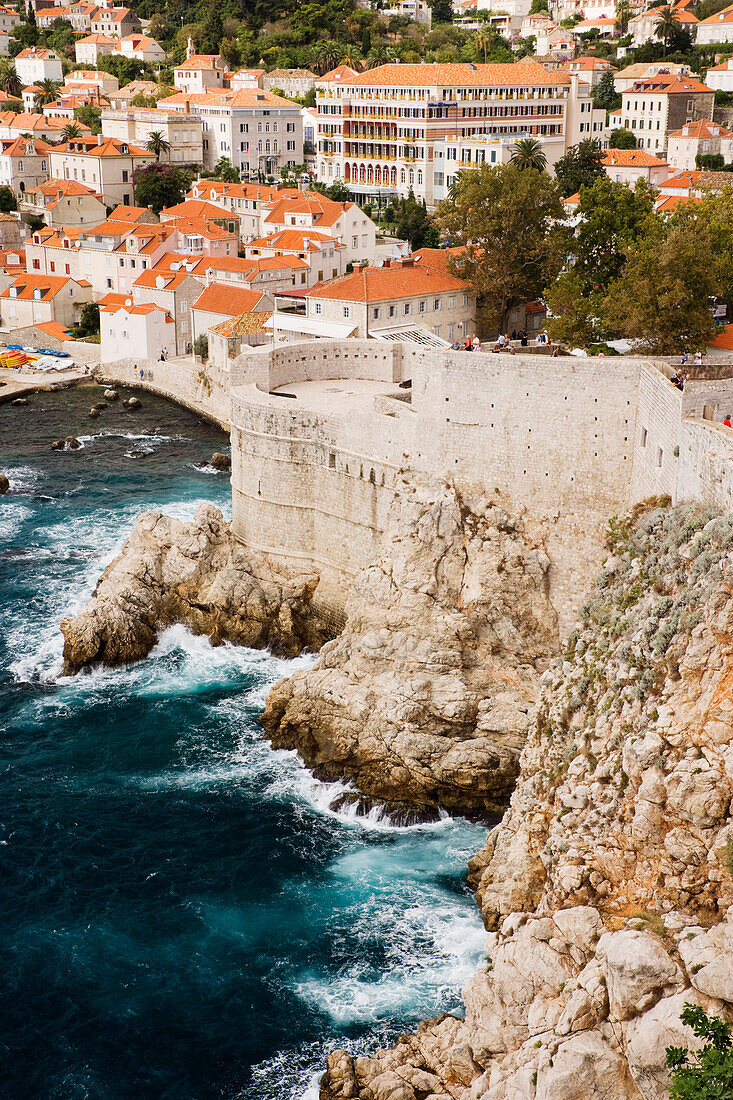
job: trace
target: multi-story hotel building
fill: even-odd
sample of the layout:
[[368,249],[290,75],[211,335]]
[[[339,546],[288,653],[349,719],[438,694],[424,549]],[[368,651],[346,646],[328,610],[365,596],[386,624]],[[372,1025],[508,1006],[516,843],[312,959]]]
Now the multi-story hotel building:
[[551,147],[553,163],[557,158],[556,151],[580,139],[594,136],[594,119],[589,85],[574,79],[566,72],[549,72],[536,62],[525,61],[513,64],[388,64],[339,81],[321,81],[317,89],[318,127],[318,178],[326,184],[340,178],[354,195],[367,199],[413,194],[431,206],[439,199],[444,183],[444,166],[435,162],[435,146],[478,137],[496,139],[511,147],[519,138],[532,137]]

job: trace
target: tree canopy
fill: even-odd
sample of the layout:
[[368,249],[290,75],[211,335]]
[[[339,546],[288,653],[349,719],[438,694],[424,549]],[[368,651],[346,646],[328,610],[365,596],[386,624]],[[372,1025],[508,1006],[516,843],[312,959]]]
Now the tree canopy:
[[681,1021],[691,1028],[696,1037],[704,1041],[701,1050],[691,1053],[688,1049],[668,1047],[666,1051],[666,1061],[672,1077],[670,1100],[719,1100],[733,1095],[733,1045],[731,1024],[721,1018],[708,1016],[702,1008],[687,1002],[681,1014]]
[[576,145],[570,147],[565,155],[558,160],[555,167],[556,176],[563,196],[569,196],[580,191],[581,186],[588,185],[597,177],[603,173],[603,152],[602,143],[596,139],[585,139]]
[[191,183],[191,174],[184,169],[162,165],[156,162],[136,170],[133,176],[135,201],[138,206],[151,206],[155,213],[159,213],[165,207],[170,207],[182,202]]
[[516,305],[534,300],[557,274],[565,253],[565,231],[561,225],[563,210],[557,184],[545,173],[532,168],[521,168],[511,164],[497,166],[483,165],[474,171],[458,173],[451,190],[450,197],[439,205],[433,220],[452,245],[465,246],[465,254],[460,261],[460,275],[472,282],[479,296],[481,313],[488,326],[504,331],[509,313]]

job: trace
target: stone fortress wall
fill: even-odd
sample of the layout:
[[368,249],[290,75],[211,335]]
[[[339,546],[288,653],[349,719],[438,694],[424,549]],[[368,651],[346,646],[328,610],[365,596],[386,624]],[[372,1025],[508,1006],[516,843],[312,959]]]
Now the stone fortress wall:
[[[602,534],[609,517],[645,497],[666,492],[673,500],[698,499],[728,508],[733,504],[733,434],[719,423],[733,408],[733,380],[689,383],[683,395],[667,379],[668,365],[634,358],[596,359],[445,352],[365,341],[322,341],[242,354],[230,368],[233,532],[248,545],[295,565],[314,565],[323,575],[317,596],[339,626],[343,617],[345,584],[376,552],[400,468],[412,468],[452,480],[468,494],[502,492],[524,509],[528,534],[543,538],[551,558],[550,592],[566,632],[603,555]],[[357,392],[345,411],[329,394],[349,387],[340,380],[383,383],[382,392]],[[316,384],[295,398],[270,392],[305,382]],[[411,390],[399,390],[396,384],[410,379]]]

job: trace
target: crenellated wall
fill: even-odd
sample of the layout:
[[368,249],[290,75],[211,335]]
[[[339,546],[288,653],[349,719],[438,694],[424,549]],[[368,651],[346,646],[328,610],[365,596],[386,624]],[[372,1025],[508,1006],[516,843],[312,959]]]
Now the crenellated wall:
[[[683,396],[654,363],[636,359],[553,358],[435,351],[369,341],[314,342],[242,355],[231,368],[233,528],[245,543],[294,564],[307,563],[322,571],[318,596],[338,625],[343,613],[345,581],[367,563],[378,547],[399,468],[414,468],[453,480],[468,493],[502,491],[524,508],[528,534],[543,538],[552,559],[551,592],[565,631],[603,554],[602,533],[611,515],[648,496],[666,492],[675,500],[695,495],[724,506],[730,505],[733,433],[705,421],[683,419]],[[733,382],[695,383],[684,397],[690,410],[721,409],[733,394]],[[348,410],[331,405],[329,381],[349,379],[380,383],[382,392],[357,394]],[[296,397],[271,394],[271,390],[298,388]],[[407,392],[396,387],[410,378],[412,386]]]

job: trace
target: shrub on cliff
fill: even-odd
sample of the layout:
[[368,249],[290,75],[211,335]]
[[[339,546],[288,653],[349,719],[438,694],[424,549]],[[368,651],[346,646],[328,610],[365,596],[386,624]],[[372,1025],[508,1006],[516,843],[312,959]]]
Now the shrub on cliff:
[[702,1008],[687,1003],[681,1014],[681,1021],[692,1029],[697,1038],[705,1040],[702,1049],[691,1053],[688,1049],[669,1047],[666,1051],[667,1065],[671,1072],[672,1080],[670,1100],[721,1100],[733,1096],[733,1041],[731,1037],[732,1025],[718,1017],[709,1017]]

